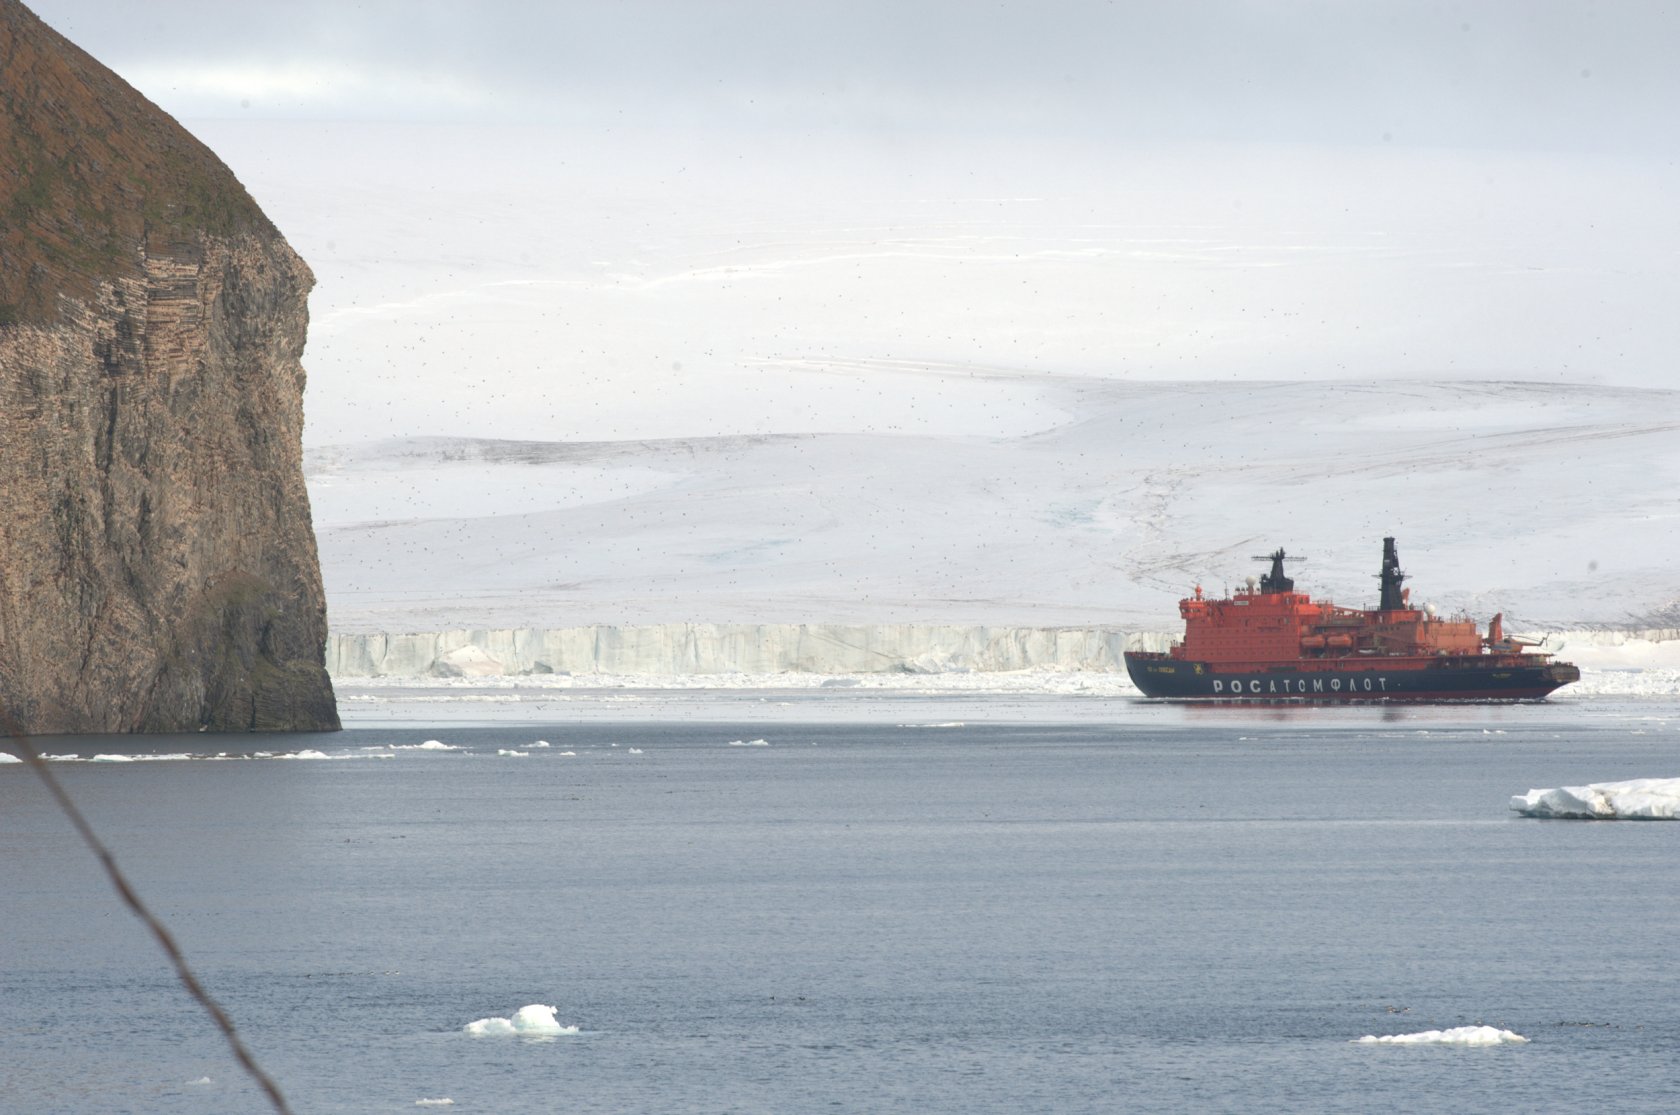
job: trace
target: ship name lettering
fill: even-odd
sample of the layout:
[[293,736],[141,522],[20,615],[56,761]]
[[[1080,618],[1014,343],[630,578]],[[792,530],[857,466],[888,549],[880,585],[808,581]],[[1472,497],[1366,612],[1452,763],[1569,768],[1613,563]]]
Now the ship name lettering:
[[1322,678],[1314,678],[1312,682],[1314,692],[1323,692],[1324,683]]
[[1341,678],[1331,678],[1331,686],[1332,690],[1340,691],[1341,686]]
[[1369,691],[1373,689],[1372,679],[1368,676],[1363,679],[1363,686],[1364,690]]
[[1257,679],[1252,679],[1249,683],[1249,688],[1252,693],[1261,693],[1261,688],[1260,681]]

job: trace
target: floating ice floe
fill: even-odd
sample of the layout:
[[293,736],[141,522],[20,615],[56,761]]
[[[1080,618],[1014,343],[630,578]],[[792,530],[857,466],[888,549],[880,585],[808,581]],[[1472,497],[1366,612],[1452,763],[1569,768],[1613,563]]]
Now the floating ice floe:
[[437,740],[428,740],[418,744],[389,744],[363,749],[370,751],[397,752],[416,751],[440,753],[447,752],[460,752],[465,749],[460,746],[447,744]]
[[522,751],[511,749],[498,749],[497,755],[507,757],[529,757],[529,751]]
[[556,1019],[556,1007],[551,1005],[531,1004],[523,1007],[510,1018],[493,1017],[476,1020],[463,1027],[466,1033],[476,1036],[549,1037],[579,1033],[578,1026],[562,1026]]
[[209,1086],[213,1081],[207,1076],[203,1076],[185,1083],[190,1086]]
[[530,746],[534,748],[550,748],[550,743],[545,740],[539,740],[532,743]]
[[420,1098],[415,1101],[415,1106],[424,1107],[441,1107],[454,1105],[454,1099],[447,1097],[441,1097],[439,1098]]
[[1509,808],[1525,816],[1542,818],[1668,820],[1680,819],[1680,778],[1647,778],[1624,781],[1547,789],[1532,789],[1523,795],[1512,796]]
[[1407,1034],[1378,1036],[1368,1035],[1357,1039],[1356,1044],[1435,1045],[1458,1045],[1481,1046],[1529,1042],[1527,1038],[1508,1030],[1499,1029],[1491,1026],[1482,1025],[1457,1027],[1445,1030],[1432,1030]]
[[192,759],[192,755],[185,753],[173,753],[156,755],[97,754],[91,758],[90,762],[117,763],[152,761],[179,761]]
[[23,759],[5,752],[0,752],[0,765],[23,763]]
[[752,740],[738,740],[730,741],[728,746],[735,747],[764,747],[769,746],[768,741],[761,739],[754,739]]
[[[122,763],[141,761],[184,760],[198,757],[189,754],[149,755],[99,754],[85,759],[76,753],[52,754],[40,755],[41,761],[59,763],[85,762]],[[22,760],[0,753],[0,763],[17,762]]]
[[635,755],[644,754],[643,749],[637,748],[629,748],[627,753],[630,754],[637,754]]

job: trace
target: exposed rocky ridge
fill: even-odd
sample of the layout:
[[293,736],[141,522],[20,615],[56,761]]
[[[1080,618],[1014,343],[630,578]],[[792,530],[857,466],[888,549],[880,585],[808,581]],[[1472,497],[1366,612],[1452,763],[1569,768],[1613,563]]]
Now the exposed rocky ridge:
[[0,524],[0,700],[17,728],[33,732],[337,728],[338,718],[323,661],[325,607],[301,466],[303,350],[312,275],[218,159],[155,106],[12,0],[0,0],[0,470],[7,502]]

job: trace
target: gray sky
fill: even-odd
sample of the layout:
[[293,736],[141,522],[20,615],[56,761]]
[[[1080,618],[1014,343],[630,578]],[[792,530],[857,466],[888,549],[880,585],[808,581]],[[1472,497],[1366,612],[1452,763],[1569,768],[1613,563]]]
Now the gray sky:
[[1680,4],[1606,3],[1127,3],[774,0],[424,3],[381,0],[230,4],[223,0],[34,0],[42,16],[188,125],[230,165],[317,273],[309,354],[311,438],[322,444],[412,431],[578,440],[835,429],[834,383],[862,391],[860,426],[907,429],[924,420],[904,362],[1038,374],[1175,379],[1493,378],[1668,385],[1679,338],[1677,106]]
[[929,0],[645,0],[554,3],[335,0],[230,5],[223,0],[34,0],[36,12],[182,119],[250,115],[306,118],[535,119],[596,129],[670,128],[955,135],[1024,133],[1107,142],[1189,140],[1374,144],[1675,155],[1680,76],[1671,54],[1680,37],[1680,5],[1641,2],[1357,3],[933,2]]

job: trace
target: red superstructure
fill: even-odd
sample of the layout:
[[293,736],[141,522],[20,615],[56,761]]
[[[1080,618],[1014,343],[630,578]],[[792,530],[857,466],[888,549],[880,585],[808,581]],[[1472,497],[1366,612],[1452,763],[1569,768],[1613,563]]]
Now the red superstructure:
[[1504,636],[1500,615],[1492,618],[1485,638],[1470,619],[1439,619],[1431,609],[1411,608],[1392,538],[1385,538],[1380,604],[1375,610],[1341,608],[1295,591],[1282,566],[1287,556],[1281,548],[1270,556],[1271,572],[1222,599],[1207,599],[1199,587],[1178,605],[1185,624],[1184,638],[1164,654],[1130,653],[1126,656],[1132,678],[1149,697],[1243,697],[1266,696],[1350,699],[1409,697],[1483,698],[1540,696],[1579,677],[1576,667],[1527,650],[1528,643]]

